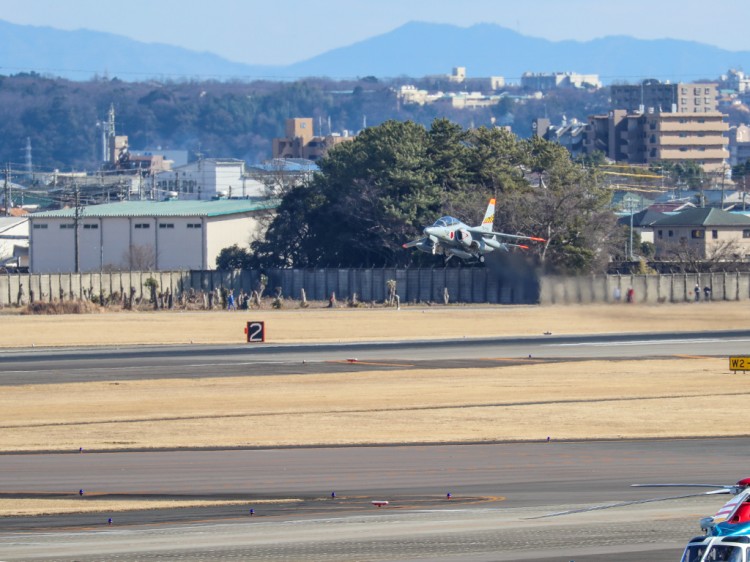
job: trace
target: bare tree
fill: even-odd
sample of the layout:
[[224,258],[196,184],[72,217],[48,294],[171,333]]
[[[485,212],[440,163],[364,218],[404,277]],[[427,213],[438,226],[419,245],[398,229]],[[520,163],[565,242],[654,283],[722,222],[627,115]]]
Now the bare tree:
[[156,255],[155,248],[150,245],[140,245],[132,244],[123,256],[123,260],[129,270],[140,271],[150,271],[156,268]]
[[672,242],[665,242],[660,255],[675,266],[681,273],[688,273],[722,271],[736,270],[736,262],[742,258],[740,244],[735,240],[725,240],[716,242],[709,245],[704,249],[698,246],[692,245],[683,239]]

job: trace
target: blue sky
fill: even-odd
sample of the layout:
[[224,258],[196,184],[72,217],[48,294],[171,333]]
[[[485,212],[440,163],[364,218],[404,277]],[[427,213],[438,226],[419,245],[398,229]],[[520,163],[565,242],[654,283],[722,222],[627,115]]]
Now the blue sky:
[[584,40],[607,35],[628,35],[641,38],[675,38],[693,40],[732,50],[750,50],[750,34],[745,30],[750,17],[750,2],[745,0],[630,0],[619,2],[612,0],[240,0],[215,0],[198,4],[181,0],[129,0],[119,3],[96,0],[0,0],[0,18],[15,23],[69,29],[83,28],[120,34],[140,41],[166,43],[200,51],[209,51],[238,62],[265,64],[287,64],[391,30],[409,21],[429,21],[466,26],[484,22],[495,23],[534,36],[555,40],[569,39]]

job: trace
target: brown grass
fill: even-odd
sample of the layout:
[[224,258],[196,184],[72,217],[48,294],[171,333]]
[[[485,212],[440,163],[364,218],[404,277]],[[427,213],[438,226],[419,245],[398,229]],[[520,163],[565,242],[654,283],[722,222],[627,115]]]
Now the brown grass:
[[[478,369],[397,371],[269,377],[134,381],[7,387],[0,396],[2,418],[1,451],[103,449],[257,446],[515,440],[611,438],[729,435],[744,431],[733,422],[735,410],[742,408],[748,399],[744,377],[727,374],[725,359],[679,359],[669,360],[543,364]],[[714,384],[721,375],[721,385]]]
[[[0,451],[74,450],[255,446],[515,440],[644,438],[741,434],[745,431],[735,418],[748,402],[746,378],[728,374],[726,359],[695,359],[537,364],[476,369],[355,372],[342,374],[106,382],[4,387],[0,396]],[[28,316],[2,315],[0,346],[85,345],[160,343],[236,343],[244,340],[243,328],[247,320],[264,320],[269,342],[339,341],[490,336],[654,331],[687,331],[747,328],[750,306],[744,302],[653,306],[601,305],[578,307],[444,307],[379,310],[348,309],[291,311],[118,313],[94,315]],[[141,508],[127,501],[109,505],[61,500],[30,504],[31,500],[14,500],[12,505],[0,502],[0,513],[48,513],[91,506],[97,511]]]
[[548,331],[557,334],[740,329],[750,327],[750,302],[718,302],[710,303],[643,306],[631,305],[549,306],[437,307],[390,309],[352,309],[260,310],[237,312],[127,312],[89,315],[29,316],[3,315],[0,347],[32,346],[102,345],[207,343],[211,344],[244,342],[244,324],[249,320],[266,321],[267,342],[308,342],[429,338],[450,338],[519,335],[539,335]]

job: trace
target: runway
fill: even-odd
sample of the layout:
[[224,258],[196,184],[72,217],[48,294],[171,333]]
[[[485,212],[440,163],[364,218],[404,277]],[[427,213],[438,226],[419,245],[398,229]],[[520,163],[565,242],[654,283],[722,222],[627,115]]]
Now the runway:
[[[3,518],[0,522],[0,560],[432,560],[655,561],[678,560],[684,543],[698,532],[697,519],[712,514],[724,501],[716,497],[636,505],[624,508],[540,519],[534,517],[573,508],[649,498],[673,493],[630,487],[630,483],[671,482],[733,483],[747,475],[750,438],[681,440],[361,447],[0,455],[0,498],[74,498],[87,503],[124,496],[145,499],[193,498],[242,500],[241,505],[127,512]],[[489,363],[498,358],[550,361],[741,354],[750,341],[750,332],[590,337],[549,337],[412,343],[303,346],[152,347],[143,349],[26,350],[0,353],[1,385],[199,375],[210,365],[215,376],[297,373],[360,369],[392,369],[383,363],[446,366],[450,368]],[[389,506],[377,509],[370,501],[388,499]],[[258,502],[271,499],[287,499],[282,505]]]
[[354,370],[401,370],[408,369],[496,367],[498,359],[508,364],[527,361],[548,362],[602,359],[618,360],[699,356],[743,355],[750,346],[750,330],[744,331],[635,334],[614,334],[587,336],[544,336],[517,338],[475,338],[423,341],[313,344],[299,345],[265,345],[249,344],[225,346],[143,346],[118,348],[48,349],[5,350],[0,352],[0,385],[37,384],[163,378],[180,378],[350,372]]

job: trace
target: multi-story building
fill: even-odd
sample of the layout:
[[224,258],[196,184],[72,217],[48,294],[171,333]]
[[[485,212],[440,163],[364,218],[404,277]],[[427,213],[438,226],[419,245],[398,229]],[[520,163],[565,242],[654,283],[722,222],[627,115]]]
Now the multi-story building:
[[729,153],[730,151],[729,163],[732,167],[750,160],[750,126],[744,125],[729,128]]
[[560,88],[601,88],[601,82],[597,74],[581,74],[569,72],[541,73],[537,73],[525,72],[521,77],[521,87],[527,90],[546,92],[547,91]]
[[750,78],[741,70],[730,69],[726,75],[722,77],[723,81],[727,88],[741,94],[750,91]]
[[532,121],[532,131],[534,135],[564,146],[570,153],[572,157],[577,157],[585,152],[585,147],[584,143],[587,126],[585,123],[581,123],[574,119],[570,121],[564,120],[561,125],[552,125],[548,118],[538,118]]
[[273,158],[290,158],[310,160],[314,161],[322,158],[329,149],[339,143],[354,140],[346,131],[344,135],[336,134],[331,134],[324,136],[315,136],[313,130],[313,118],[294,118],[286,120],[286,137],[273,139]]
[[692,160],[698,162],[707,171],[716,171],[724,166],[729,155],[727,148],[728,140],[726,136],[728,125],[725,121],[725,115],[717,111],[687,114],[657,113],[644,115],[645,147],[646,164],[657,161],[673,161]]
[[631,112],[658,112],[699,113],[716,112],[718,108],[718,93],[717,84],[713,83],[662,83],[657,80],[646,80],[638,85],[611,85],[611,108]]
[[644,113],[633,113],[618,109],[610,111],[607,115],[591,116],[586,130],[585,151],[602,150],[611,160],[633,164],[648,164],[660,161],[676,162],[690,160],[699,163],[707,172],[721,169],[729,158],[726,116],[719,112],[685,113],[652,112]]
[[245,166],[244,161],[236,159],[218,159],[213,158],[198,160],[162,173],[157,174],[154,181],[156,190],[154,197],[160,199],[174,191],[179,199],[201,199],[205,200],[220,197],[245,197],[257,194],[249,193],[246,183]]
[[451,74],[447,76],[449,81],[455,83],[463,83],[466,79],[466,67],[454,67]]

